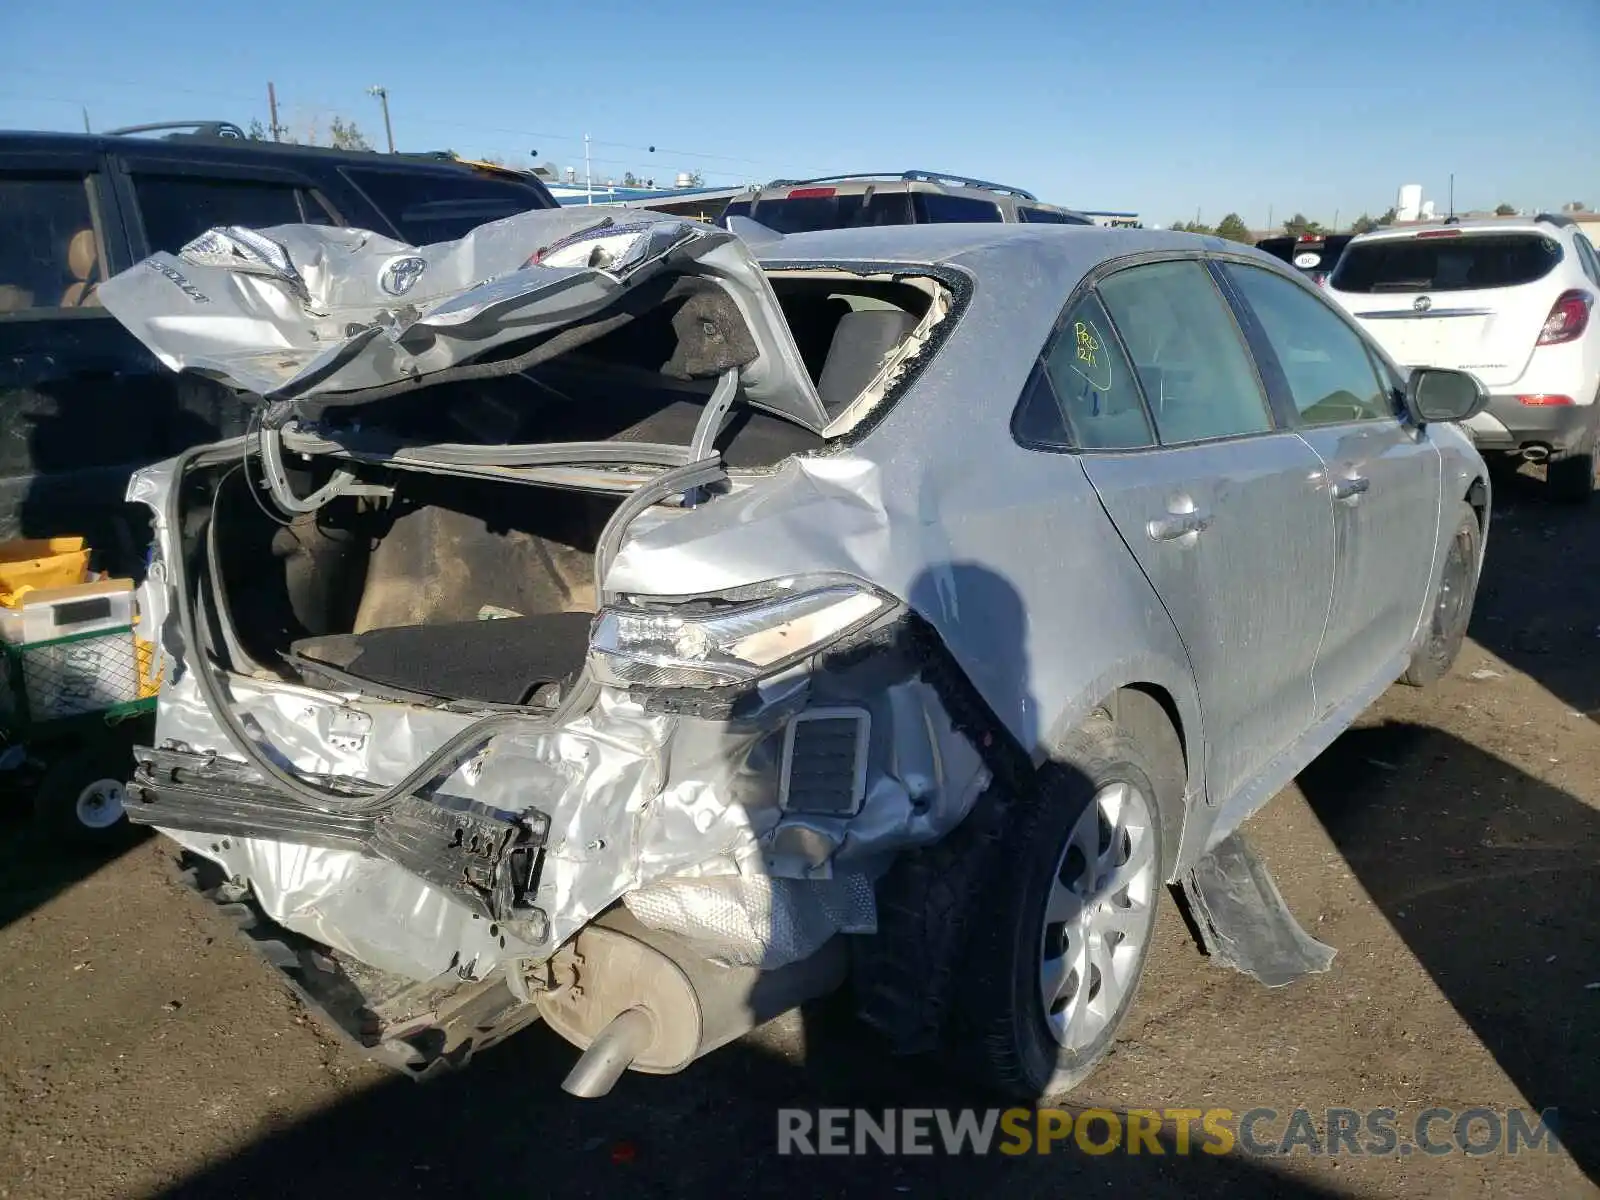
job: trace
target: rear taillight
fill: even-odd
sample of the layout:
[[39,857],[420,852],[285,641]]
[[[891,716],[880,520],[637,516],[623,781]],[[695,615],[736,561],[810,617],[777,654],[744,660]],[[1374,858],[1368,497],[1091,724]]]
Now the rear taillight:
[[836,196],[836,189],[832,187],[806,187],[793,189],[786,194],[788,199],[826,198]]
[[1443,230],[1433,230],[1420,232],[1415,236],[1420,239],[1456,238],[1461,236],[1461,231],[1457,229],[1445,229]]
[[1558,297],[1545,322],[1536,345],[1543,346],[1560,344],[1572,341],[1582,335],[1588,324],[1593,298],[1587,291],[1574,289],[1563,293]]
[[1516,397],[1519,404],[1532,407],[1550,407],[1571,406],[1574,402],[1570,396],[1555,394],[1533,394],[1529,395],[1520,395]]

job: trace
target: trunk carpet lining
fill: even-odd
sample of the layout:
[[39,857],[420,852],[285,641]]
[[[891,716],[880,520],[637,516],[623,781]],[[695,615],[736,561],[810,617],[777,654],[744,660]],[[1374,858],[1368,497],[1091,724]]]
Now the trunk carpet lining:
[[291,646],[291,659],[310,665],[321,664],[385,687],[449,699],[461,699],[500,704],[526,704],[537,690],[549,684],[566,684],[577,676],[586,657],[592,614],[577,612],[559,612],[540,615],[431,625],[387,627],[365,632],[300,639]]

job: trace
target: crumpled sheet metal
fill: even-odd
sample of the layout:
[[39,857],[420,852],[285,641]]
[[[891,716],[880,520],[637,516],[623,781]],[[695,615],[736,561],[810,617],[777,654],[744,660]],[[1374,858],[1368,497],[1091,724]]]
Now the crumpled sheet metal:
[[[647,713],[621,693],[605,691],[594,709],[557,731],[500,734],[438,786],[441,793],[516,812],[535,807],[552,819],[535,903],[551,917],[551,941],[536,946],[490,928],[464,905],[393,863],[344,850],[312,849],[270,841],[163,832],[249,882],[272,919],[384,970],[424,981],[452,969],[476,979],[514,959],[542,959],[620,897],[672,880],[687,889],[666,906],[648,899],[637,914],[647,925],[657,921],[728,959],[772,968],[808,955],[835,933],[870,929],[876,918],[863,882],[883,869],[895,850],[935,838],[959,821],[986,776],[976,754],[950,723],[931,690],[912,680],[864,702],[883,731],[884,746],[873,753],[866,805],[855,819],[782,813],[777,806],[776,768],[784,720],[801,698],[781,693],[762,714],[737,724]],[[235,679],[229,684],[238,717],[279,762],[303,772],[352,776],[390,785],[474,718],[465,714],[324,693],[300,686]],[[156,738],[236,758],[188,672],[162,694]],[[359,746],[334,738],[336,711],[365,713],[371,727]]]
[[686,261],[732,237],[725,232],[677,218],[632,214],[623,222],[570,209],[529,211],[479,227],[457,241],[414,247],[369,231],[315,225],[284,225],[257,231],[230,227],[208,231],[174,255],[160,252],[105,282],[98,291],[103,305],[171,369],[198,369],[265,397],[286,398],[375,386],[441,370],[502,345],[566,325],[613,303],[624,290],[648,278],[669,258]]

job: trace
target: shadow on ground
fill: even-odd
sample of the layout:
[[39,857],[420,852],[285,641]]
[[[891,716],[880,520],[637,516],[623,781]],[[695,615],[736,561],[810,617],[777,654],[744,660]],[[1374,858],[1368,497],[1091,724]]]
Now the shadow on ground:
[[779,1108],[957,1106],[983,1103],[933,1072],[888,1056],[839,1004],[827,1003],[805,1013],[806,1065],[795,1067],[746,1038],[673,1077],[628,1076],[608,1098],[574,1101],[557,1089],[576,1053],[542,1028],[520,1035],[473,1064],[469,1071],[420,1085],[398,1078],[292,1128],[276,1132],[163,1194],[171,1200],[218,1196],[290,1194],[303,1197],[404,1194],[613,1196],[979,1196],[1003,1186],[1007,1196],[1053,1198],[1090,1189],[1097,1195],[1271,1197],[1337,1195],[1276,1174],[1248,1159],[1200,1154],[1131,1157],[1121,1153],[1089,1158],[1073,1147],[1043,1156],[781,1156],[776,1152]]
[[[1494,473],[1493,509],[1485,565],[1470,633],[1476,642],[1547,689],[1571,708],[1600,723],[1600,495],[1586,507],[1551,502],[1529,467],[1517,472],[1502,465]],[[1559,603],[1552,603],[1552,594],[1559,590]]]
[[1300,786],[1349,868],[1446,997],[1535,1109],[1559,1108],[1563,1143],[1590,1178],[1600,1182],[1600,1028],[1594,984],[1600,961],[1600,814],[1564,792],[1443,731],[1411,723],[1391,722],[1348,732],[1299,777]]
[[40,830],[31,821],[32,795],[11,790],[0,793],[0,929],[26,916],[74,884],[108,865],[142,837],[130,836],[126,845],[106,850],[88,850],[63,845]]

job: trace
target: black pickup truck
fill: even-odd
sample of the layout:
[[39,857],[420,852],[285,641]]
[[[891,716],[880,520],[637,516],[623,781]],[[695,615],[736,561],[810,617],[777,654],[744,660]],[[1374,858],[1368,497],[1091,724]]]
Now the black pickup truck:
[[137,574],[146,542],[144,519],[121,499],[130,472],[191,446],[244,432],[245,406],[218,384],[165,370],[96,301],[100,282],[157,250],[174,251],[209,227],[232,224],[257,227],[305,222],[366,228],[416,245],[458,238],[479,224],[528,209],[556,206],[549,192],[531,175],[458,160],[447,154],[413,155],[349,151],[248,140],[238,126],[217,122],[127,130],[101,135],[0,131],[0,539],[82,533],[97,552],[97,566]]

